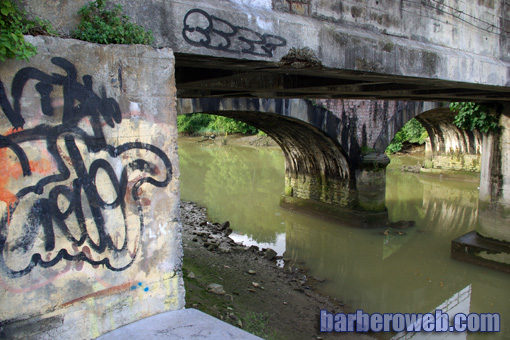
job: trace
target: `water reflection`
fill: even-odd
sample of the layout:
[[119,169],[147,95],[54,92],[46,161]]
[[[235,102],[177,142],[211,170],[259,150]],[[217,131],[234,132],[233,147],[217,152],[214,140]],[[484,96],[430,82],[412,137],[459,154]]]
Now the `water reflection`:
[[216,221],[229,220],[234,231],[248,242],[258,242],[264,247],[272,247],[281,252],[284,244],[287,263],[309,268],[309,274],[326,280],[317,287],[327,295],[336,296],[354,309],[361,308],[370,313],[425,313],[430,312],[466,287],[471,286],[469,313],[500,313],[502,321],[502,332],[485,335],[478,333],[466,335],[468,339],[486,338],[499,339],[510,338],[510,275],[450,259],[450,241],[474,229],[478,211],[478,183],[467,176],[440,177],[399,172],[400,165],[418,161],[408,157],[394,158],[387,172],[386,204],[388,208],[390,221],[416,220],[416,226],[403,230],[384,228],[376,230],[365,230],[346,227],[340,221],[336,223],[283,210],[278,205],[284,182],[284,161],[280,151],[275,149],[257,149],[229,146],[215,146],[203,147],[199,144],[180,141],[181,195],[184,200],[193,200],[208,207],[209,216]]
[[276,148],[267,148],[257,149],[227,145],[223,146],[208,144],[196,143],[196,139],[180,140],[179,141],[179,158],[181,173],[181,199],[186,200],[192,200],[208,208],[208,216],[215,221],[222,221],[229,220],[233,229],[254,239],[258,242],[274,243],[278,235],[285,231],[279,205],[280,196],[284,188],[284,161],[280,150]]

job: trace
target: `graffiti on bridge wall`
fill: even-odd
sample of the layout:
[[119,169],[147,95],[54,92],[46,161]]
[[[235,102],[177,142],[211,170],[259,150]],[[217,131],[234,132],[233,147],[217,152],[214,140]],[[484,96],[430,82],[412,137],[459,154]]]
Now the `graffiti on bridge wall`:
[[260,56],[272,57],[275,50],[279,47],[286,46],[287,42],[283,37],[270,34],[261,34],[245,27],[236,26],[205,11],[200,9],[192,9],[186,13],[184,20],[183,37],[186,42],[194,46],[205,47],[209,49],[218,50],[233,53],[243,53]]
[[[52,63],[63,70],[64,74],[49,74],[29,66],[18,71],[12,81],[11,88],[12,105],[9,99],[4,85],[0,80],[0,106],[6,118],[2,120],[12,127],[0,137],[0,199],[7,206],[0,222],[0,271],[10,278],[17,278],[29,274],[35,267],[50,268],[62,261],[88,262],[95,267],[101,265],[112,271],[121,271],[132,265],[139,249],[139,242],[144,230],[144,191],[149,185],[158,188],[166,187],[172,178],[172,165],[167,155],[156,146],[138,141],[129,141],[115,146],[109,144],[105,130],[112,131],[122,123],[122,114],[116,99],[107,97],[104,86],[99,95],[93,91],[93,78],[85,74],[80,83],[75,66],[65,59],[57,57],[51,59]],[[29,84],[34,84],[39,97],[42,122],[32,122],[28,128],[23,114],[23,94]]]

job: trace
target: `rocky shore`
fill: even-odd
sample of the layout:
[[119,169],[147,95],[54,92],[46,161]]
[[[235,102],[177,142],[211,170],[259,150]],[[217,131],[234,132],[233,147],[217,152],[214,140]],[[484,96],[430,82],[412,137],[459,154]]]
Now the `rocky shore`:
[[207,220],[206,209],[192,202],[181,202],[181,215],[183,227],[183,245],[184,251],[183,270],[186,292],[186,308],[195,308],[266,339],[294,340],[327,339],[337,338],[348,339],[374,339],[369,334],[353,334],[319,333],[319,315],[321,308],[333,313],[355,311],[340,300],[320,295],[313,287],[322,279],[309,277],[305,271],[287,264],[282,267],[277,265],[278,258],[272,249],[260,249],[256,246],[246,247],[233,241],[229,236],[233,232],[228,222],[216,223]]

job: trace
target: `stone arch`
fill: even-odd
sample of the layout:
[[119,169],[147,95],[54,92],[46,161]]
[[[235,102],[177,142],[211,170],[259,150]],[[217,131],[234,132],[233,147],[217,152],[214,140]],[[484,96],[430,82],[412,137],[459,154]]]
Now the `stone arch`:
[[345,207],[353,207],[355,203],[355,187],[352,162],[340,144],[323,129],[329,123],[334,124],[335,117],[327,110],[308,101],[297,99],[248,99],[242,98],[224,99],[198,98],[196,99],[178,99],[178,114],[197,113],[215,114],[236,119],[251,125],[265,132],[279,145],[283,152],[286,164],[285,179],[285,195],[299,199],[312,200]]
[[482,135],[479,131],[470,131],[458,128],[453,122],[456,114],[447,108],[437,108],[419,114],[416,118],[427,130],[431,136],[430,141],[427,146],[428,152],[435,154],[440,153],[445,153],[458,152],[474,154],[481,153]]
[[393,106],[393,113],[383,125],[378,137],[373,146],[374,149],[378,152],[383,153],[395,136],[403,127],[406,123],[415,118],[426,128],[429,136],[436,131],[432,129],[427,129],[427,122],[420,120],[418,117],[426,112],[445,112],[449,111],[448,107],[444,107],[448,104],[437,102],[413,102],[389,101],[389,105]]
[[462,170],[480,172],[482,149],[483,132],[475,131],[470,131],[459,128],[454,124],[454,118],[456,114],[447,108],[436,108],[421,113],[415,117],[425,128],[429,134],[429,138],[426,142],[426,148],[425,150],[428,167],[441,169]]

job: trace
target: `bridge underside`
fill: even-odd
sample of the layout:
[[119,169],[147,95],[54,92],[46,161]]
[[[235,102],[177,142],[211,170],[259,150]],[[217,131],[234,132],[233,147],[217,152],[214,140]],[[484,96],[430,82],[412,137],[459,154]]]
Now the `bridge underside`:
[[178,91],[177,95],[181,98],[198,98],[202,97],[219,98],[235,97],[272,98],[331,98],[370,99],[416,101],[438,101],[453,102],[468,101],[485,102],[510,101],[510,90],[505,87],[447,81],[438,79],[407,77],[393,75],[334,69],[323,67],[313,54],[305,50],[297,50],[278,62],[245,60],[176,53],[176,82]]

